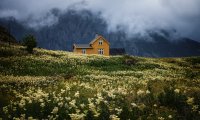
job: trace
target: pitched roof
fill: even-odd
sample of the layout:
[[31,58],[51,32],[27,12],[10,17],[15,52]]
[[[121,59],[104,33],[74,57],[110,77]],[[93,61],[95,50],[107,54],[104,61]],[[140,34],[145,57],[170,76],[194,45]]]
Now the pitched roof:
[[75,44],[73,45],[77,48],[93,48],[88,44]]
[[104,38],[100,35],[97,34],[93,40],[88,44],[74,44],[74,47],[77,48],[92,48],[91,44],[92,44],[97,40],[100,38],[103,38],[109,45],[109,42]]
[[93,44],[100,36],[99,35],[95,37],[89,44]]
[[109,43],[105,38],[100,35],[98,35],[89,43],[90,45],[94,43],[97,39],[102,38],[109,44]]

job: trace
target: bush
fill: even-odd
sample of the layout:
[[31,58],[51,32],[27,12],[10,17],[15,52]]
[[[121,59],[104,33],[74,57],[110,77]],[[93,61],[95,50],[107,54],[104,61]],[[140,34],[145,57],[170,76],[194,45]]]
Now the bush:
[[162,93],[158,96],[159,100],[159,101],[161,104],[162,105],[170,107],[181,111],[182,109],[182,107],[186,106],[185,100],[186,102],[186,96],[181,94],[182,93],[176,93],[175,94],[174,89],[166,88],[163,93]]
[[131,66],[129,65],[134,65],[139,61],[137,59],[133,57],[128,55],[124,55],[123,58],[124,62],[122,62],[126,65]]
[[109,120],[110,118],[110,114],[108,106],[102,102],[100,104],[101,108],[100,112],[101,110],[101,112],[98,119],[101,120]]
[[1,49],[0,52],[0,54],[1,52],[0,57],[9,57],[14,55],[13,51],[9,50],[6,50],[6,47],[5,49]]
[[200,72],[198,71],[196,71],[192,69],[186,69],[184,75],[185,77],[190,79],[194,79],[198,77],[199,77]]
[[161,105],[171,108],[174,110],[176,110],[178,115],[177,117],[180,119],[184,119],[199,118],[199,116],[193,112],[192,113],[192,108],[186,103],[187,97],[181,93],[175,93],[174,89],[172,89],[166,88],[168,89],[164,89],[166,90],[158,96],[159,101]]
[[189,58],[185,58],[185,61],[191,64],[192,65],[196,65],[200,63],[200,57],[193,57]]
[[89,110],[87,113],[86,118],[85,116],[85,120],[95,120],[93,112]]
[[126,120],[130,119],[130,112],[127,105],[124,105],[122,109],[122,111],[120,115],[119,116],[121,120]]
[[37,45],[36,38],[32,35],[27,35],[23,40],[23,45],[27,46],[26,47],[26,49],[29,53],[33,53],[33,47],[34,49]]

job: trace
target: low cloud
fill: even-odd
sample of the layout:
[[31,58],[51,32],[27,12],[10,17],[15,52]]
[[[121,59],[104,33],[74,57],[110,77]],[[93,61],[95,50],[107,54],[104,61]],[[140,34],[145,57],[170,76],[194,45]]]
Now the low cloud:
[[48,26],[48,27],[57,23],[58,21],[58,16],[53,15],[55,14],[49,13],[44,16],[38,17],[40,18],[35,18],[32,16],[29,17],[25,22],[26,25],[28,25],[28,27],[35,28],[36,30],[42,28],[40,27],[44,27]]
[[130,36],[136,34],[146,35],[146,31],[164,29],[168,30],[175,29],[179,35],[185,37],[189,37],[200,41],[200,34],[199,36],[200,28],[200,1],[198,0],[55,0],[16,0],[18,1],[10,0],[1,0],[0,11],[0,17],[6,17],[13,16],[19,20],[24,20],[28,19],[30,27],[41,26],[46,26],[57,23],[57,17],[48,13],[52,8],[57,8],[61,11],[64,12],[70,9],[80,10],[85,9],[95,13],[101,13],[100,16],[102,18],[108,23],[108,31],[113,31],[122,30],[126,32]]
[[18,11],[9,9],[8,10],[4,9],[6,10],[1,10],[0,13],[0,17],[2,18],[13,17],[18,18],[19,14]]

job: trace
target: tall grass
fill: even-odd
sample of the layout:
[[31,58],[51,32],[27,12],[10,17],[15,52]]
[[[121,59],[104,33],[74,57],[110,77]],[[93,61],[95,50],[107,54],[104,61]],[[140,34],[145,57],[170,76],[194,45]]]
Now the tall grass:
[[95,120],[122,119],[122,120],[129,119],[161,119],[200,119],[200,94],[200,90],[199,57],[185,58],[145,58],[130,56],[113,56],[107,57],[95,55],[77,55],[72,53],[61,51],[52,51],[41,49],[35,49],[32,55],[27,54],[22,46],[12,46],[12,49],[2,44],[1,50],[3,50],[4,55],[0,55],[0,119],[75,119]]

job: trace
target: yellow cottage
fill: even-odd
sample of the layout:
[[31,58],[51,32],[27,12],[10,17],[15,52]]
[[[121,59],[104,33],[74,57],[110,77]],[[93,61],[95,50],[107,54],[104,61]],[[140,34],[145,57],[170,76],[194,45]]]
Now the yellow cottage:
[[102,55],[109,56],[109,43],[104,37],[100,35],[96,35],[96,37],[88,44],[74,44],[73,47],[73,51],[74,53],[85,54],[98,54]]

